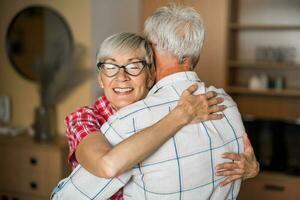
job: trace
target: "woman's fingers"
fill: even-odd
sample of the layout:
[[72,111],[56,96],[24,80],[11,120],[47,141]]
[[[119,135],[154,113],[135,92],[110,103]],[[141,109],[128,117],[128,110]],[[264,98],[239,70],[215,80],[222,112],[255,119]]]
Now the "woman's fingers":
[[219,164],[216,166],[216,170],[220,171],[221,170],[232,170],[238,168],[238,164],[233,162],[227,162]]
[[224,99],[220,97],[216,97],[217,95],[217,93],[215,92],[209,91],[211,92],[207,92],[204,94],[207,100],[208,108],[208,113],[207,120],[216,120],[224,118],[222,114],[215,114],[215,113],[224,111],[226,108],[226,106],[224,105],[218,105],[224,101]]
[[204,94],[206,98],[206,99],[210,99],[216,97],[217,95],[218,94],[214,91],[209,91]]
[[231,182],[240,178],[242,178],[238,175],[234,175],[232,176],[227,177],[224,181],[223,181],[219,183],[219,186],[222,187]]
[[182,95],[191,95],[198,89],[198,85],[196,84],[192,84],[192,85],[188,87],[188,88],[183,91]]
[[223,153],[222,156],[222,158],[227,159],[233,160],[236,161],[240,161],[242,158],[241,154],[231,153],[225,152],[227,153]]
[[208,105],[211,106],[219,104],[223,102],[225,100],[223,98],[219,97],[212,97],[214,98],[209,98],[211,99],[207,98],[208,102]]
[[223,98],[219,97],[217,97],[217,93],[213,91],[210,91],[203,94],[197,95],[193,95],[194,92],[198,89],[198,85],[197,84],[193,84],[183,91],[179,103],[178,103],[185,112],[188,120],[187,121],[191,123],[197,123],[202,121],[223,119],[223,115],[221,114],[216,114],[219,112],[223,112],[226,108],[227,107],[223,105],[219,105],[225,100]]
[[255,156],[253,150],[253,148],[251,144],[247,134],[245,133],[243,136],[244,150],[246,153],[254,154],[252,155]]
[[222,114],[209,114],[207,118],[207,120],[218,120],[223,118],[225,116]]
[[259,170],[259,163],[257,163],[251,144],[249,140],[246,135],[244,135],[243,140],[245,148],[245,149],[244,153],[239,154],[233,153],[229,153],[229,152],[222,154],[222,158],[232,160],[232,162],[227,162],[219,164],[214,168],[218,171],[215,174],[218,176],[226,176],[227,178],[219,184],[221,185],[219,186],[223,186],[239,178],[245,179],[249,178],[254,177],[258,174]]
[[226,106],[224,105],[212,105],[214,106],[210,106],[208,109],[208,112],[211,113],[215,113],[224,111],[226,108]]
[[219,171],[214,174],[217,176],[228,176],[239,175],[241,177],[243,175],[244,171],[240,169],[237,169],[233,170]]

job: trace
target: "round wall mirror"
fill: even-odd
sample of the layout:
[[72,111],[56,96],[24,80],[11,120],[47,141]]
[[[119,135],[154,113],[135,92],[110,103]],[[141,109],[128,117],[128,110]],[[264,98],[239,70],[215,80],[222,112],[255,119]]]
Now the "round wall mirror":
[[56,70],[61,66],[63,62],[69,59],[72,53],[73,47],[73,39],[69,28],[66,22],[60,14],[49,8],[41,6],[31,6],[22,10],[14,17],[9,26],[6,36],[6,47],[9,59],[15,69],[23,76],[31,80],[37,80],[39,76],[38,73],[38,68],[46,66],[48,68],[54,68],[51,70]]

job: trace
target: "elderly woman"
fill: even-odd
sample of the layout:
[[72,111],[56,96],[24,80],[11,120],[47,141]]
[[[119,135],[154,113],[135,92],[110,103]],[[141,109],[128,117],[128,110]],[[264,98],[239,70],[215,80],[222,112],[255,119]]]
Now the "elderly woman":
[[[111,115],[112,111],[116,111],[125,106],[144,98],[154,82],[154,69],[151,48],[144,38],[131,33],[119,33],[108,38],[102,43],[97,56],[99,72],[98,78],[100,85],[103,89],[105,95],[98,100],[93,107],[85,107],[67,117],[68,132],[67,130],[71,152],[70,160],[74,168],[77,164],[77,161],[87,170],[98,177],[107,178],[115,177],[125,172],[143,160],[151,154],[184,126],[190,123],[197,123],[206,118],[207,111],[203,109],[203,95],[191,95],[196,90],[196,86],[192,86],[182,93],[180,100],[177,105],[168,115],[152,126],[141,131],[112,147],[102,133],[99,134],[99,130],[102,123]],[[68,193],[62,190],[71,178],[67,178],[60,183],[53,193],[54,199],[59,198],[69,198]],[[213,98],[208,103],[213,105],[222,101],[218,98]],[[207,119],[218,119],[223,116],[214,113]],[[225,107],[214,107],[208,112],[221,111]],[[79,116],[87,115],[86,120],[82,120]],[[212,97],[215,95],[209,92],[208,97]],[[123,199],[116,195],[113,199]],[[98,129],[94,129],[96,124]],[[81,168],[80,164],[77,169]]]

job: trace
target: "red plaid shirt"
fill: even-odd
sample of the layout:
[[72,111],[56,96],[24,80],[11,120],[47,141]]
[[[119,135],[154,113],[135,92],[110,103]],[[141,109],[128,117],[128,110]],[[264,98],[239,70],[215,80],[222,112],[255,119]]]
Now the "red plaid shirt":
[[[77,111],[70,114],[65,118],[65,124],[67,128],[66,135],[68,139],[69,149],[69,153],[68,158],[71,165],[73,169],[79,164],[75,156],[75,152],[79,144],[84,137],[92,133],[99,132],[101,125],[103,125],[112,114],[113,110],[105,96],[102,96],[94,102],[94,103],[91,107],[86,106],[79,109]],[[111,200],[123,200],[123,189],[120,189],[115,195],[111,197]]]

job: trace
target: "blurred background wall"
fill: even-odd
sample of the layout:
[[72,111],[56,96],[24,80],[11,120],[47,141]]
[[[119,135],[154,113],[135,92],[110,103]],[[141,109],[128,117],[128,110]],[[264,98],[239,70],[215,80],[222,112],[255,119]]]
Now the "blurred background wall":
[[[0,58],[0,95],[7,95],[11,98],[12,112],[10,125],[18,127],[26,126],[30,126],[33,121],[34,108],[39,105],[39,99],[37,85],[33,82],[23,78],[15,71],[8,59],[5,47],[5,36],[8,26],[12,19],[19,11],[28,6],[35,5],[43,5],[54,9],[64,17],[71,29],[75,42],[80,43],[87,47],[87,50],[90,51],[89,47],[91,46],[91,17],[90,13],[91,9],[91,1],[71,0],[67,1],[51,0],[46,0],[42,1],[38,0],[29,0],[25,1],[19,0],[14,1],[4,0],[0,2],[1,6],[0,19],[0,43],[1,47]],[[73,110],[81,104],[84,105],[90,103],[90,93],[91,81],[87,81],[74,90],[68,98],[57,106],[58,113],[59,131],[61,134],[63,131],[63,121],[65,114]],[[90,59],[88,56],[85,61],[87,66],[90,65]]]
[[[87,68],[95,68],[95,54],[100,43],[108,36],[116,32],[127,31],[142,33],[144,20],[158,7],[166,4],[170,2],[165,0],[161,1],[155,0],[151,1],[147,0],[88,0],[84,1],[80,0],[29,0],[25,1],[19,0],[14,1],[6,0],[0,2],[1,7],[0,18],[0,44],[2,47],[0,50],[0,95],[7,95],[11,97],[12,108],[12,112],[10,125],[16,127],[30,126],[33,121],[34,108],[39,105],[39,99],[37,89],[37,85],[33,82],[23,78],[15,71],[8,59],[5,47],[5,35],[10,22],[17,12],[28,6],[35,5],[43,5],[54,9],[65,19],[71,30],[74,39],[74,43],[82,44],[87,50],[87,55],[85,59],[85,64]],[[200,12],[204,20],[206,29],[205,43],[199,64],[196,70],[202,80],[210,84],[220,87],[225,87],[225,53],[226,31],[227,1],[191,0],[174,1],[174,2],[192,6]],[[94,77],[79,86],[62,102],[57,105],[57,113],[58,133],[64,135],[64,126],[63,122],[65,115],[73,111],[80,106],[89,104],[99,95],[99,91],[97,83]]]

